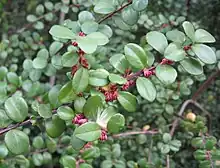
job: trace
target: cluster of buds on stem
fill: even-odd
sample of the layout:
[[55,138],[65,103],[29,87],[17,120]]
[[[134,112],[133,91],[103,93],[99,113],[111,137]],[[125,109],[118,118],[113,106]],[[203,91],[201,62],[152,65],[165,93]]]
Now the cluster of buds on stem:
[[173,64],[173,61],[169,60],[165,58],[163,59],[162,60],[160,64],[162,65],[169,64]]
[[89,68],[89,64],[87,60],[84,56],[80,56],[79,61],[79,62],[84,68],[88,69]]
[[78,65],[74,65],[75,66],[72,66],[71,74],[73,77],[78,69]]
[[155,69],[153,68],[154,69],[149,69],[145,68],[143,71],[144,76],[147,78],[148,78],[153,75],[155,75]]
[[79,34],[78,35],[82,37],[86,36],[84,32],[79,32]]
[[118,95],[118,90],[117,85],[113,84],[109,84],[108,86],[101,87],[100,90],[104,95],[105,97],[105,101],[107,102],[111,102],[117,99]]
[[131,86],[135,85],[135,81],[134,80],[131,80],[127,81],[122,87],[123,92],[124,91],[128,90]]
[[83,114],[78,114],[73,118],[72,123],[75,124],[81,125],[89,121],[88,120]]
[[184,51],[187,51],[192,49],[191,45],[188,45],[183,47]]
[[101,135],[99,139],[101,141],[106,141],[108,139],[107,135],[107,131],[103,129],[101,131]]

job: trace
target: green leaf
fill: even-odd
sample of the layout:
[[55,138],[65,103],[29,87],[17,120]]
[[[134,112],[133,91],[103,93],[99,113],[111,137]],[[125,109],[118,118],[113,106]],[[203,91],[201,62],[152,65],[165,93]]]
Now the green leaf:
[[195,40],[195,31],[194,27],[190,22],[186,21],[182,24],[182,25],[184,29],[186,35],[194,42]]
[[63,68],[62,61],[62,57],[58,55],[54,55],[53,57],[52,55],[51,61],[51,65],[52,63],[53,67],[59,70]]
[[78,69],[74,76],[72,80],[73,90],[74,88],[75,93],[79,93],[84,91],[87,87],[89,82],[89,74],[88,69],[81,67],[82,68]]
[[75,111],[79,113],[83,112],[83,108],[86,102],[86,99],[83,97],[77,97],[75,101],[74,102],[74,109],[77,110]]
[[22,122],[28,115],[28,106],[26,102],[22,97],[17,96],[13,96],[9,98],[8,98],[5,103],[5,107],[6,113],[10,119],[11,119],[17,122]]
[[78,55],[75,53],[71,51],[64,53],[62,57],[62,65],[65,67],[71,67],[77,63],[78,61]]
[[57,111],[58,116],[63,120],[72,120],[73,119],[75,115],[74,112],[70,107],[66,106],[62,106],[58,108]]
[[174,109],[172,105],[168,104],[166,104],[165,109],[165,110],[167,113],[168,114],[172,115],[174,113]]
[[84,115],[88,118],[96,118],[98,111],[102,109],[103,108],[103,104],[102,100],[100,96],[93,96],[89,98],[86,102],[83,108]]
[[47,148],[49,151],[51,153],[55,152],[57,148],[57,145],[55,140],[49,137],[47,137],[46,140],[46,144]]
[[19,84],[19,78],[16,73],[12,72],[8,72],[7,74],[7,78],[9,82],[10,83],[16,86],[20,85]]
[[170,142],[172,138],[170,134],[168,133],[164,133],[163,136],[163,140],[165,143],[169,143]]
[[181,44],[185,41],[186,37],[185,39],[185,34],[183,32],[176,30],[171,30],[173,31],[169,31],[166,33],[167,39],[173,42],[179,43]]
[[122,12],[121,14],[123,21],[129,25],[133,25],[136,24],[139,18],[139,13],[136,11],[130,6],[130,7],[125,8]]
[[195,42],[202,43],[212,43],[216,41],[215,39],[210,33],[203,29],[198,29],[197,31],[196,29],[195,36]]
[[96,123],[92,122],[88,122],[80,126],[75,129],[75,136],[80,139],[84,141],[88,141],[87,142],[98,140],[101,135],[101,130],[100,126]]
[[107,127],[109,132],[112,133],[117,133],[123,128],[125,124],[125,120],[124,116],[118,113],[114,115],[113,115],[108,122]]
[[72,168],[76,168],[76,161],[74,157],[73,156],[65,155],[60,158],[60,163],[64,166],[62,167]]
[[114,165],[115,168],[126,168],[126,165],[124,161],[120,160],[115,160]]
[[151,102],[153,102],[155,100],[156,96],[156,89],[152,82],[148,79],[143,77],[139,77],[136,82],[136,86],[139,94],[144,98]]
[[53,138],[59,137],[64,131],[66,127],[65,121],[61,120],[57,115],[53,115],[52,120],[46,122],[45,125],[46,131],[48,135],[49,136]]
[[99,2],[95,5],[94,9],[94,12],[101,14],[108,14],[114,11],[115,9],[115,7],[111,1],[105,0],[102,0],[98,1]]
[[52,116],[52,110],[50,104],[39,104],[38,109],[38,113],[41,117],[46,118],[51,118]]
[[191,145],[195,148],[202,148],[204,146],[203,141],[204,140],[200,137],[195,137],[197,138],[193,138],[191,142]]
[[8,71],[6,67],[2,66],[0,68],[0,80],[4,79],[4,78],[6,75]]
[[45,58],[43,59],[48,59],[49,57],[49,53],[47,49],[44,48],[39,51],[38,52],[36,57]]
[[52,162],[52,154],[48,152],[44,152],[43,155],[44,160],[44,164],[48,164]]
[[162,145],[160,151],[161,149],[161,153],[166,154],[170,152],[170,148],[169,145],[165,144]]
[[40,136],[36,136],[35,138],[34,136],[33,143],[33,147],[37,149],[45,148],[43,147],[45,146],[43,138]]
[[13,122],[11,121],[13,120],[9,120],[11,119],[6,115],[6,112],[2,109],[0,109],[0,128],[2,128],[6,127]]
[[35,166],[41,166],[42,165],[44,160],[43,159],[43,155],[40,153],[35,153],[32,155],[32,159]]
[[94,168],[92,166],[86,163],[81,163],[83,164],[80,164],[79,168]]
[[175,152],[178,152],[181,146],[181,141],[177,140],[172,140],[169,145],[170,149],[171,150]]
[[49,32],[51,35],[57,38],[68,39],[73,39],[75,38],[75,34],[69,29],[63,26],[58,25],[54,25],[54,27],[53,25]]
[[36,14],[41,15],[43,15],[45,10],[44,11],[44,6],[41,4],[39,4],[36,8]]
[[112,160],[104,160],[103,162],[102,160],[101,167],[102,168],[112,168],[113,166]]
[[116,54],[112,56],[109,61],[110,61],[111,65],[118,71],[123,74],[124,74],[126,69],[128,69],[129,65],[129,64],[124,55],[122,54]]
[[201,64],[197,59],[193,58],[185,58],[185,59],[180,62],[180,63],[185,70],[189,73],[193,75],[199,75],[203,73],[203,68]]
[[59,93],[59,96],[58,97],[61,103],[67,103],[71,102],[76,98],[76,94],[73,89],[72,84],[72,82],[68,82],[68,83],[64,85],[61,89]]
[[63,43],[56,41],[55,41],[50,45],[49,50],[50,56],[54,56],[63,46]]
[[92,148],[85,149],[81,155],[84,160],[87,160],[96,158],[100,157],[100,149],[97,147],[90,147]]
[[33,81],[38,81],[40,78],[42,74],[42,70],[38,69],[32,69],[29,74],[30,79]]
[[33,64],[32,60],[28,59],[25,59],[23,63],[23,68],[24,70],[28,70],[28,71],[32,69],[33,68]]
[[27,19],[28,22],[33,22],[37,21],[37,17],[34,15],[28,15],[26,19]]
[[85,53],[90,54],[96,51],[97,47],[97,45],[95,41],[94,43],[94,39],[88,38],[88,36],[84,36],[86,37],[77,37],[77,38],[76,42],[77,40],[78,45]]
[[98,23],[97,23],[93,21],[86,21],[88,22],[84,22],[81,26],[81,30],[86,34],[89,34],[97,31],[98,29],[98,25],[99,27]]
[[60,106],[60,103],[58,99],[59,91],[61,86],[60,85],[56,85],[52,87],[48,94],[48,98],[50,103],[52,107],[52,108],[56,108]]
[[202,44],[196,44],[192,46],[192,49],[194,53],[198,56],[201,61],[207,64],[214,64],[217,60],[215,53],[209,46]]
[[125,56],[129,63],[134,67],[138,69],[142,69],[147,66],[147,56],[144,50],[139,45],[132,43],[127,44],[124,48],[124,50]]
[[166,58],[173,61],[180,61],[184,59],[186,55],[185,51],[181,48],[176,45],[175,43],[171,43],[166,49],[164,53],[165,58]]
[[170,85],[171,84],[176,80],[177,74],[176,70],[171,66],[169,65],[158,65],[156,68],[156,75],[160,81],[166,85]]
[[6,148],[5,144],[0,144],[0,159],[1,159],[5,158],[8,154],[9,153],[7,147]]
[[109,41],[108,37],[105,35],[99,32],[94,32],[84,37],[78,36],[77,37],[76,41],[81,49],[86,53],[90,54],[96,51],[98,45],[104,45],[108,43]]
[[90,70],[89,73],[89,84],[93,86],[104,86],[108,84],[108,80],[109,72],[104,69],[99,69],[95,70]]
[[81,24],[83,24],[85,22],[90,21],[94,21],[95,19],[92,13],[87,11],[81,11],[78,16],[78,19]]
[[123,77],[119,75],[110,73],[112,74],[109,75],[109,80],[113,83],[120,84],[121,85],[126,83],[128,81]]
[[132,2],[132,6],[134,10],[139,11],[141,11],[145,9],[148,5],[148,0],[133,0]]
[[107,124],[110,118],[115,114],[116,114],[116,109],[112,106],[107,107],[105,110],[101,111],[103,110],[98,110],[96,122],[97,123],[103,128],[105,129],[107,128]]
[[98,45],[104,45],[108,43],[109,41],[108,37],[102,33],[100,32],[94,32],[92,33],[87,36],[86,37],[94,41],[92,42],[95,43]]
[[113,33],[113,32],[110,26],[102,24],[100,24],[98,28],[98,31],[102,33],[108,37],[108,38],[112,37]]
[[165,35],[159,32],[155,31],[152,31],[148,33],[147,32],[146,39],[149,45],[153,47],[156,50],[162,54],[164,54],[164,52],[168,45],[167,39],[166,39]]
[[82,149],[87,142],[80,139],[75,136],[75,135],[74,133],[71,137],[71,144],[73,148],[73,149],[78,151],[78,150]]
[[36,69],[44,69],[47,65],[47,59],[46,59],[43,57],[36,57],[33,61],[33,67]]
[[126,110],[129,112],[135,112],[136,110],[137,105],[137,101],[135,96],[128,92],[120,91],[122,92],[119,92],[118,100],[119,102],[124,108]]
[[55,67],[51,64],[48,64],[44,72],[46,76],[50,76],[48,77],[55,76],[56,75],[56,71]]
[[131,26],[130,26],[123,21],[121,17],[114,17],[114,21],[116,25],[117,26],[121,29],[127,31],[125,30],[130,30],[131,28]]
[[44,4],[47,10],[48,8],[49,11],[53,10],[53,6],[54,7],[52,2],[48,1],[47,0]]
[[16,155],[25,153],[29,151],[29,140],[28,136],[23,132],[18,130],[13,129],[15,130],[10,130],[10,131],[6,133],[4,140],[7,147],[10,151],[11,152]]

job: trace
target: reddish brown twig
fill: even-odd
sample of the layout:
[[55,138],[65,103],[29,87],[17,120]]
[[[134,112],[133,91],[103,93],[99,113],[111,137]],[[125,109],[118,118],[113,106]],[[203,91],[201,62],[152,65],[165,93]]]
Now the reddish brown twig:
[[0,131],[0,136],[9,131],[18,127],[23,126],[30,124],[31,124],[31,119],[27,119],[29,120],[26,120],[20,123],[13,125],[10,126],[2,129]]
[[98,21],[99,24],[108,19],[109,18],[110,18],[117,13],[121,11],[125,8],[132,4],[132,0],[130,0],[128,3],[122,6],[118,9],[107,15]]
[[201,94],[202,93],[210,86],[210,84],[215,78],[216,77],[220,74],[220,70],[218,70],[212,74],[199,88],[193,95],[192,98],[192,100],[196,100]]

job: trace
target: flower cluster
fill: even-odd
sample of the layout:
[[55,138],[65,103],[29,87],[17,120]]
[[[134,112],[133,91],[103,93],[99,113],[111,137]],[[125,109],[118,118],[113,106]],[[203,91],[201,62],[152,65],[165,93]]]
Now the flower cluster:
[[100,91],[104,94],[105,98],[106,103],[107,102],[111,102],[117,99],[118,95],[118,90],[117,85],[113,84],[109,84],[108,86],[102,87],[101,86]]
[[125,91],[129,89],[130,87],[135,85],[135,81],[134,80],[130,80],[128,81],[122,86],[122,90]]
[[102,129],[100,138],[99,139],[99,140],[104,141],[106,141],[108,139],[107,135],[107,131],[103,129]]
[[88,120],[84,115],[85,114],[78,114],[73,118],[72,123],[75,124],[81,125],[89,121]]

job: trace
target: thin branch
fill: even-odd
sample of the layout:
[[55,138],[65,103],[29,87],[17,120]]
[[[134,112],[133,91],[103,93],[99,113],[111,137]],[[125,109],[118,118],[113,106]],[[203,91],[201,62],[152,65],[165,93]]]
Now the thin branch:
[[[8,127],[0,129],[0,136],[9,131],[13,129],[15,129],[21,126],[25,126],[33,123],[32,122],[31,120],[33,119],[30,118],[22,122],[12,125],[8,126]],[[55,108],[52,112],[53,114],[56,113],[57,113],[57,111]],[[38,120],[42,117],[37,117],[37,121]],[[65,104],[68,105],[70,104]]]
[[[178,112],[178,116],[182,116],[186,108],[189,104],[193,102],[194,101],[190,99],[190,100],[185,101],[181,107],[180,111]],[[179,120],[179,118],[175,119],[175,120],[172,124],[172,129],[171,127],[170,135],[173,136],[176,128],[178,124]]]
[[149,131],[134,131],[128,132],[117,134],[112,135],[113,138],[126,137],[127,136],[134,135],[145,134],[154,135],[160,133],[156,130],[151,130]]
[[125,8],[132,4],[132,0],[130,0],[128,3],[122,6],[118,9],[107,15],[98,21],[99,24],[108,19],[109,18],[110,18],[117,13],[121,11]]
[[166,164],[166,168],[170,168],[170,160],[169,155],[167,155]]
[[[143,70],[141,70],[135,73],[133,73],[127,76],[127,80],[135,79],[136,78],[142,75],[143,74]],[[157,66],[153,66],[151,67],[147,70],[151,71],[157,68],[155,67]]]
[[31,124],[31,119],[27,119],[29,120],[26,120],[20,123],[13,125],[10,126],[2,129],[0,131],[0,136],[9,131],[13,129],[16,129],[18,127],[27,125]]
[[[181,108],[178,114],[176,115],[181,116],[183,116],[183,114],[185,110],[189,104],[192,104],[202,111],[202,112],[208,116],[209,120],[211,120],[211,116],[209,112],[202,107],[199,103],[191,99],[190,99],[186,101],[185,101],[181,107]],[[176,128],[179,122],[180,118],[178,118],[180,117],[176,118],[172,124],[172,129],[171,127],[170,135],[173,136]]]
[[[98,21],[99,24],[110,18],[114,15],[122,10],[128,6],[132,4],[132,1],[129,1],[128,3],[118,9],[111,13],[102,18]],[[70,43],[71,45],[71,41],[68,41],[70,42],[65,43],[63,47],[56,52],[55,55],[59,53],[62,49],[66,48]]]
[[192,97],[192,101],[193,100],[199,99],[198,98],[201,94],[202,93],[210,86],[210,84],[214,79],[216,77],[220,74],[220,70],[218,70],[212,74],[199,88],[194,94]]

